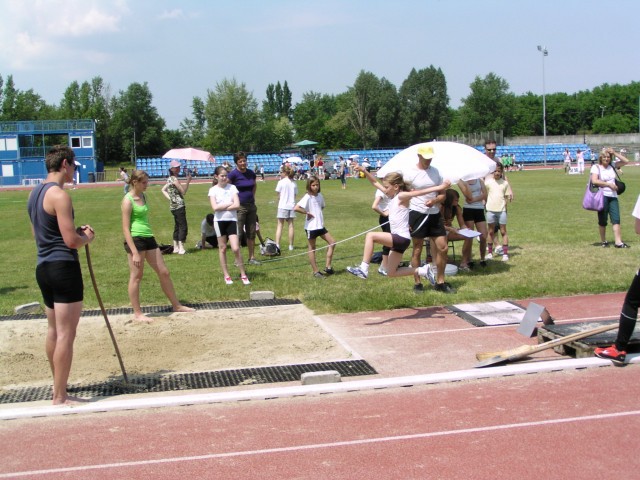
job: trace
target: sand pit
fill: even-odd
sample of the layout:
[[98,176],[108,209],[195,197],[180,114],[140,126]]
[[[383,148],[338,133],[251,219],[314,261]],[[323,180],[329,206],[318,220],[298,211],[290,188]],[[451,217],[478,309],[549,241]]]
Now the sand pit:
[[[129,377],[144,374],[198,372],[258,366],[282,365],[351,359],[350,353],[315,322],[311,311],[302,305],[216,310],[203,310],[193,313],[174,313],[163,316],[154,315],[154,323],[146,324],[131,321],[132,315],[108,316]],[[0,389],[52,384],[51,375],[44,349],[46,330],[46,320],[0,321]],[[113,377],[121,378],[120,368],[103,316],[82,318],[79,326],[69,384],[103,382]]]

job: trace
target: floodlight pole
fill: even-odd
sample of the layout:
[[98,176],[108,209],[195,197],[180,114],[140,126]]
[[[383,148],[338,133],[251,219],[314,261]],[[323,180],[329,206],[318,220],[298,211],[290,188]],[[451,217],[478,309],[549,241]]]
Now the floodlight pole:
[[548,165],[547,164],[547,142],[546,135],[547,137],[546,120],[546,103],[545,80],[545,63],[544,58],[548,55],[548,51],[546,47],[539,45],[538,44],[537,49],[542,53],[542,82],[543,104],[543,130],[544,152],[544,166]]

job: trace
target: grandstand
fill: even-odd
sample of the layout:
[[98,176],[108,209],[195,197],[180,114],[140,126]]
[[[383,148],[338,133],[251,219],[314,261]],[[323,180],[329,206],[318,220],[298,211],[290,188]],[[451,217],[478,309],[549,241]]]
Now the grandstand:
[[[498,145],[496,156],[499,158],[506,155],[514,155],[516,164],[526,166],[544,164],[544,145]],[[337,162],[340,156],[347,159],[353,155],[358,155],[360,164],[367,157],[374,168],[378,161],[383,165],[403,148],[394,148],[392,149],[336,150],[328,151],[324,156],[327,162]],[[585,152],[585,161],[596,159],[586,143],[557,143],[546,145],[547,164],[562,164],[565,147],[575,161],[577,149]],[[277,174],[283,161],[296,154],[264,153],[249,153],[248,158],[249,168],[253,169],[262,165],[266,174]],[[193,170],[197,168],[198,175],[208,177],[212,176],[216,166],[227,162],[233,165],[233,154],[216,155],[215,162],[195,160],[181,160],[186,168]],[[172,159],[151,157],[152,158],[137,158],[135,168],[147,171],[151,178],[165,177],[168,173],[169,164]],[[475,146],[479,151],[484,152],[484,145]]]

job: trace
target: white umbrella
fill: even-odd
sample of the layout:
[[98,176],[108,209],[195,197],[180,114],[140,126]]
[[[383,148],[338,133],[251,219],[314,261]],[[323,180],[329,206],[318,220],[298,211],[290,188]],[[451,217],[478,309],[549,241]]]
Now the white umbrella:
[[422,146],[431,146],[435,152],[431,163],[439,172],[442,177],[452,183],[456,183],[461,179],[466,181],[477,178],[482,178],[495,170],[496,163],[481,152],[474,148],[467,145],[454,142],[438,142],[434,141],[411,146],[400,152],[390,159],[382,168],[377,171],[377,176],[381,178],[392,171],[402,173],[406,170],[414,168],[418,161],[417,149]]
[[293,156],[285,159],[286,162],[293,163],[301,163],[302,161],[303,160],[299,157],[297,156]]
[[353,154],[349,156],[350,159],[356,161],[358,161],[360,157],[361,156],[357,154]]
[[163,155],[163,159],[164,158],[187,160],[193,160],[210,161],[215,163],[215,158],[209,152],[193,148],[181,148],[179,149],[174,149],[170,150]]

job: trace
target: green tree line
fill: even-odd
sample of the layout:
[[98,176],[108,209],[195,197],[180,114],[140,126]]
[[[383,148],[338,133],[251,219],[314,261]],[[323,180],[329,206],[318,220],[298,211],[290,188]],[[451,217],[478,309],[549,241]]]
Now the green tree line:
[[[169,129],[153,104],[153,96],[147,83],[131,83],[125,91],[112,92],[110,86],[100,76],[81,83],[74,81],[66,89],[58,105],[47,104],[33,89],[22,91],[14,83],[12,75],[0,76],[0,121],[11,121],[89,118],[96,120],[96,140],[99,159],[107,163],[119,163],[139,157],[160,155],[169,149],[189,146],[202,148],[215,153],[227,153],[242,149],[248,151],[278,151],[304,138],[318,141],[322,149],[390,147],[408,145],[450,135],[461,135],[482,131],[502,131],[505,136],[542,136],[542,96],[530,92],[515,96],[506,80],[493,73],[475,78],[459,108],[451,108],[445,75],[440,68],[430,66],[419,70],[413,69],[398,88],[385,78],[363,70],[346,91],[333,95],[311,91],[302,94],[300,102],[293,104],[291,91],[286,81],[268,85],[261,105],[244,83],[228,77],[219,82],[202,97],[193,96],[190,116],[182,121],[178,129]],[[607,84],[573,94],[555,93],[546,95],[547,135],[627,133],[638,131],[640,81],[625,85]]]

